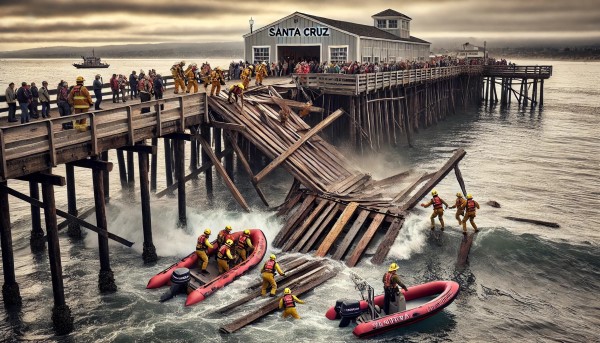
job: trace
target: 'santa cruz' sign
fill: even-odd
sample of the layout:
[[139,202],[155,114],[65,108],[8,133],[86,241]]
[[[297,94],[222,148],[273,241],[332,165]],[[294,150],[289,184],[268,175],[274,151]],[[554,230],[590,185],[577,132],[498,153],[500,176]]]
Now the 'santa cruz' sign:
[[300,28],[296,27],[288,28],[274,27],[270,27],[268,31],[270,37],[299,37],[303,36],[308,37],[330,37],[330,29],[326,27],[312,27]]

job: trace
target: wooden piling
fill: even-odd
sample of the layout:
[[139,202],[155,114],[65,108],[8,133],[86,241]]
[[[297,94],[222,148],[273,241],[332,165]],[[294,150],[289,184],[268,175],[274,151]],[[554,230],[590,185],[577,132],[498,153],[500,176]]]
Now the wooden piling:
[[117,157],[119,169],[120,180],[122,189],[128,188],[127,187],[127,173],[124,156],[123,150],[119,149],[117,149]]
[[71,311],[65,300],[61,260],[58,233],[55,202],[54,187],[51,183],[42,183],[42,192],[46,227],[47,231],[48,248],[49,260],[52,278],[52,284],[54,303],[52,318],[55,331],[59,335],[64,335],[70,333],[73,329],[73,318],[71,315]]
[[176,170],[178,186],[178,227],[187,227],[186,202],[185,175],[185,140],[175,140],[176,152]]
[[[10,215],[8,198],[8,194],[5,187],[0,187],[0,244],[2,252],[2,260],[4,283],[2,288],[3,300],[6,307],[20,307],[22,303],[22,299],[20,293],[19,286],[16,281],[14,265],[14,260],[12,239],[12,235],[10,226]],[[0,185],[7,186],[7,181],[1,181]]]
[[[158,164],[157,166],[158,158],[158,154],[157,152],[152,154],[151,163],[151,174],[150,189],[152,192],[156,192],[157,188],[157,174]],[[158,147],[158,138],[152,138],[151,142],[152,146]]]
[[539,108],[541,109],[543,107],[544,91],[544,79],[541,79],[540,82],[540,87]]
[[[104,175],[104,190],[105,202],[108,203],[110,198],[110,189],[109,172],[104,172],[103,177]],[[101,153],[101,160],[105,162],[109,161],[108,151],[106,151]]]
[[171,144],[171,140],[166,138],[163,139],[164,147],[165,161],[165,165],[166,185],[170,187],[173,183],[172,162]]
[[151,218],[150,193],[148,175],[148,154],[142,152],[138,152],[139,171],[142,217],[143,233],[144,237],[142,258],[145,263],[149,263],[157,261],[157,256],[155,247],[153,244]]
[[[213,195],[212,168],[208,168],[205,173],[205,185],[208,198],[211,199]],[[206,125],[201,125],[201,136],[206,142],[210,142],[211,140],[210,127]],[[201,157],[203,165],[208,164],[211,160],[207,153],[202,149]]]
[[[32,251],[42,251],[45,247],[45,235],[42,229],[41,224],[41,220],[40,209],[34,205],[30,205],[31,217],[32,223],[32,227],[30,240],[30,244]],[[29,181],[29,185],[30,195],[33,199],[39,200],[39,188],[38,183],[33,181]]]
[[127,151],[127,166],[128,186],[132,189],[133,189],[135,185],[135,180],[134,161],[133,152],[131,151]]
[[[68,213],[76,217],[78,216],[78,213],[76,197],[75,179],[74,166],[68,162],[65,166],[66,172],[67,193],[67,197]],[[69,222],[68,227],[68,236],[75,239],[82,239],[82,232],[79,224],[73,222]],[[121,151],[121,157],[123,157],[122,151],[118,150],[117,152]],[[123,177],[121,181],[123,187],[123,181]]]

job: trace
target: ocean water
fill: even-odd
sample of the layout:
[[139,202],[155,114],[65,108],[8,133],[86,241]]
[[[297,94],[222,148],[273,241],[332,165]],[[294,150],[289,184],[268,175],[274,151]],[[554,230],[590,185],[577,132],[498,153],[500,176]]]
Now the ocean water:
[[[385,263],[398,262],[404,283],[411,285],[448,278],[459,282],[462,290],[455,302],[434,317],[407,328],[396,330],[368,341],[395,342],[467,341],[478,342],[594,342],[600,338],[600,241],[597,192],[600,187],[600,91],[597,85],[600,63],[552,61],[514,61],[520,64],[553,64],[555,73],[545,84],[545,105],[543,110],[518,109],[515,102],[508,108],[478,106],[462,109],[444,121],[415,135],[412,150],[403,145],[375,154],[358,156],[344,146],[342,150],[377,179],[411,168],[426,171],[435,170],[460,146],[468,152],[460,166],[467,188],[481,204],[476,221],[482,230],[473,244],[468,268],[459,270],[454,266],[462,236],[450,210],[446,215],[447,229],[440,246],[428,240],[429,210],[418,208],[410,214]],[[66,298],[75,318],[75,330],[69,336],[54,337],[51,320],[52,292],[47,253],[32,254],[29,247],[29,206],[11,197],[10,201],[16,273],[24,304],[19,312],[2,311],[4,319],[0,324],[0,341],[133,342],[173,341],[178,342],[355,342],[350,328],[341,329],[323,316],[337,298],[359,297],[344,266],[338,276],[302,297],[308,304],[297,307],[303,321],[283,321],[276,312],[236,333],[223,336],[217,328],[232,319],[211,315],[211,311],[242,296],[246,285],[261,277],[255,270],[196,306],[185,307],[181,297],[162,304],[157,301],[164,290],[145,290],[146,282],[155,274],[194,249],[196,236],[206,227],[217,230],[228,224],[238,227],[259,227],[271,241],[283,224],[271,212],[264,209],[242,169],[236,168],[236,182],[254,210],[249,214],[241,212],[216,174],[213,199],[205,193],[203,176],[187,184],[188,228],[176,228],[176,198],[152,199],[152,219],[155,245],[160,259],[155,265],[144,265],[141,258],[143,240],[138,190],[121,192],[115,154],[110,155],[115,167],[111,175],[111,199],[108,209],[109,230],[137,243],[131,249],[110,243],[111,263],[119,292],[100,296],[97,286],[99,265],[96,235],[88,233],[82,241],[73,241],[61,232],[60,240]],[[66,60],[38,61],[10,61],[0,62],[0,85],[19,80],[75,78],[77,71]],[[282,170],[278,170],[264,183],[263,190],[272,205],[281,203],[293,179]],[[174,60],[117,60],[108,62],[122,73],[152,67],[165,74]],[[78,207],[93,206],[91,171],[77,171]],[[365,258],[354,270],[382,291],[381,278],[386,266],[374,266]],[[503,216],[515,216],[558,222],[562,227],[554,229],[509,221]],[[459,187],[451,173],[436,189],[450,203]],[[57,207],[66,209],[66,189],[56,189]],[[10,186],[27,193],[27,184],[12,180]],[[496,200],[503,206],[498,209],[485,205],[488,200]],[[158,175],[158,190],[165,188],[165,175]],[[54,171],[64,175],[63,167]],[[227,65],[227,59],[216,64]]]

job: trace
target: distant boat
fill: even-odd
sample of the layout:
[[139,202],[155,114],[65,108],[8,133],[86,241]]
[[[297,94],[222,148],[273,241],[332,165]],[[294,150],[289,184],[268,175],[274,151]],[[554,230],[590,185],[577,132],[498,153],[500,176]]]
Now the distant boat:
[[101,58],[99,57],[95,57],[95,53],[93,49],[93,56],[89,57],[83,56],[81,56],[83,60],[83,63],[73,63],[73,67],[74,66],[79,69],[82,68],[108,68],[110,65],[106,63],[101,62]]

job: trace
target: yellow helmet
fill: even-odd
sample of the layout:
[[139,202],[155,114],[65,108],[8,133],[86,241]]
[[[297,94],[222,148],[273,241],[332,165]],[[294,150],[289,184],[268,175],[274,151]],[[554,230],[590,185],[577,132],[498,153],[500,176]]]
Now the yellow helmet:
[[228,225],[224,228],[228,231],[232,231],[232,227]]
[[245,231],[244,229],[244,234],[249,235],[250,234],[250,230],[246,229]]
[[437,190],[433,189],[435,190],[432,190],[431,195],[432,193],[432,197],[433,196],[439,195],[438,194]]
[[211,234],[211,230],[208,228],[204,230],[204,234],[209,235]]
[[262,65],[266,65],[268,64],[264,61],[263,60]]
[[84,82],[85,80],[82,76],[78,76],[76,79],[76,82]]
[[284,290],[284,294],[291,294],[291,289],[289,288],[285,288]]
[[390,272],[395,271],[399,269],[399,267],[396,262],[392,263],[391,263],[388,271]]
[[233,240],[229,239],[228,239],[225,244],[228,246],[234,245],[233,244]]
[[456,196],[460,198],[462,197],[462,193],[458,192],[457,194],[456,192]]
[[467,194],[467,199],[472,199],[473,198],[472,194]]
[[276,260],[276,255],[272,254],[270,256],[271,261],[272,260]]
[[243,84],[241,83],[240,82],[237,86],[241,89],[244,90],[245,88]]

